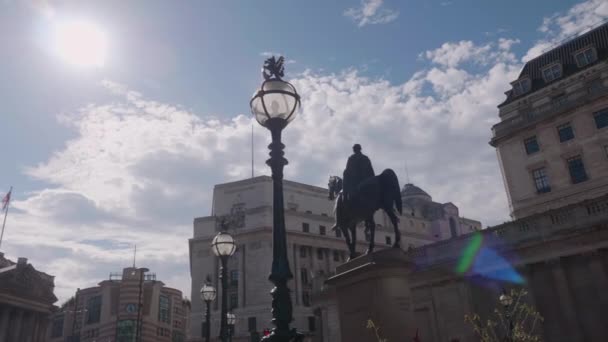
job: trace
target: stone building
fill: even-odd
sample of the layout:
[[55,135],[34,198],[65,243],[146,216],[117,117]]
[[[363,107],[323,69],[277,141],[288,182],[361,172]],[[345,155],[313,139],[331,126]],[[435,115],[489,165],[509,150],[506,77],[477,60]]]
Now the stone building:
[[0,253],[0,342],[46,342],[45,335],[53,305],[58,300],[53,293],[54,287],[54,277],[36,270],[32,265],[28,263],[26,258],[18,258],[17,264],[5,258],[3,253]]
[[[514,221],[455,238],[421,246],[405,253],[400,281],[408,285],[393,290],[392,296],[412,318],[410,334],[426,342],[455,341],[476,341],[480,340],[462,318],[467,314],[479,314],[484,320],[492,317],[494,309],[501,309],[498,299],[503,289],[522,288],[528,291],[527,302],[535,307],[545,320],[536,330],[546,341],[608,341],[608,326],[604,317],[608,306],[608,109],[608,24],[604,24],[553,49],[526,63],[518,79],[513,82],[506,99],[499,107],[501,122],[494,126],[491,145],[496,147]],[[340,307],[336,288],[348,274],[342,274],[329,279],[320,296],[322,308],[328,312],[328,316],[363,320],[370,316],[369,308],[363,307],[345,313],[344,307]],[[359,341],[375,341],[370,332],[364,332]],[[334,329],[331,341],[340,341],[340,329]],[[385,277],[385,284],[393,281]]]
[[493,127],[493,137],[490,144],[496,148],[513,217],[520,218],[600,196],[608,192],[608,22],[527,62],[516,80],[512,82],[512,89],[506,92],[507,98],[499,107],[500,122]]
[[[201,341],[204,307],[198,291],[209,274],[213,280],[214,286],[219,289],[218,298],[212,305],[211,320],[211,337],[219,336],[219,300],[221,293],[219,278],[219,259],[212,254],[210,243],[219,230],[218,221],[224,220],[237,243],[237,252],[228,261],[229,287],[229,308],[237,317],[234,341],[249,341],[251,332],[260,332],[266,328],[272,328],[270,308],[271,299],[269,292],[272,286],[268,279],[272,257],[272,179],[266,175],[240,181],[216,185],[213,192],[213,207],[211,215],[194,219],[194,235],[190,242],[190,262],[192,282],[192,295],[191,334],[194,341]],[[326,278],[334,273],[336,266],[343,263],[347,257],[347,249],[341,233],[329,229],[334,225],[333,212],[333,201],[329,201],[327,189],[290,181],[284,181],[285,215],[289,260],[294,279],[288,284],[292,291],[294,326],[309,335],[309,340],[339,341],[329,338],[336,328],[327,326],[338,322],[326,316],[335,313],[315,304],[315,297],[321,289]],[[452,203],[437,203],[423,190],[412,184],[405,184],[402,193],[404,208],[399,224],[402,235],[402,248],[410,249],[481,229],[481,222],[460,217],[458,208]],[[375,239],[376,245],[381,249],[391,245],[394,238],[392,225],[384,213],[378,212],[375,217],[377,226]],[[358,228],[359,253],[368,248],[362,226]]]
[[101,281],[97,286],[79,290],[53,314],[48,332],[48,342],[77,341],[88,342],[101,341],[130,342],[135,340],[138,330],[142,342],[149,341],[186,342],[189,328],[190,302],[182,297],[181,291],[164,286],[163,282],[156,279],[156,275],[143,268],[127,267],[120,273],[112,273],[107,280]]

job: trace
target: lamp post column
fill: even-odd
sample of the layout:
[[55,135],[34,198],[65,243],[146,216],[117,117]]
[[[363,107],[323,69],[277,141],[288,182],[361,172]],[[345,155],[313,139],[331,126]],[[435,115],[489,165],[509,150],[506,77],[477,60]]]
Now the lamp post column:
[[205,342],[210,342],[210,302],[212,301],[206,300],[205,302],[206,306],[205,323]]
[[227,296],[227,290],[228,286],[227,277],[227,264],[228,256],[220,256],[221,266],[221,283],[222,287],[221,304],[220,332],[220,340],[223,342],[227,342],[227,337],[228,333],[227,330],[227,307],[228,303]]

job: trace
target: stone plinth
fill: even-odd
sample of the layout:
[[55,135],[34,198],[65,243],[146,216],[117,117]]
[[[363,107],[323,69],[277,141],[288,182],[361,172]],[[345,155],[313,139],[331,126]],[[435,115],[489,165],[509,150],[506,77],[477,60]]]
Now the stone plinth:
[[412,308],[409,282],[408,278],[412,268],[411,264],[403,251],[399,249],[390,248],[362,256],[337,267],[335,275],[327,280],[327,284],[334,287],[338,305],[342,341],[377,341],[372,329],[366,328],[369,318],[380,328],[379,332],[381,336],[391,342],[411,341],[416,332],[412,317]]

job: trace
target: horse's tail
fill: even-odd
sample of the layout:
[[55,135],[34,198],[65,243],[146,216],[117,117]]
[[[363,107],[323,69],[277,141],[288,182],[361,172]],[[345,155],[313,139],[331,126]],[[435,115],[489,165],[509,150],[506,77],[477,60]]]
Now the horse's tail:
[[387,169],[383,171],[384,176],[385,175],[387,190],[395,204],[395,206],[400,215],[402,213],[402,202],[399,183],[396,173],[391,169]]

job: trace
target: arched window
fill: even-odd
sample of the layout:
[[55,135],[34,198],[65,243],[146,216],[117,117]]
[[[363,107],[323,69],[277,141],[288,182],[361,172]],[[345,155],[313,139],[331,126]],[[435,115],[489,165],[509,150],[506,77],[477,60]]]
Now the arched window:
[[449,219],[449,223],[450,227],[451,237],[453,238],[457,237],[457,231],[456,224],[454,218],[450,217]]

